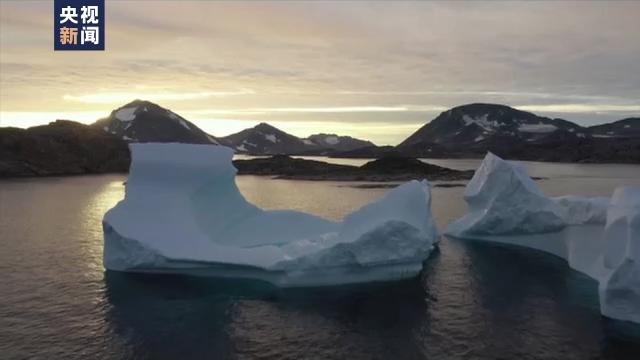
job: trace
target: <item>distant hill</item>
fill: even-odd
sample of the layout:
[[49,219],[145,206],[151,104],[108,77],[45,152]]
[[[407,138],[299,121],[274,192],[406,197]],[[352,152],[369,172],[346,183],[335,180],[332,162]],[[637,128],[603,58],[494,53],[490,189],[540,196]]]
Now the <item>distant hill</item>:
[[329,149],[342,152],[343,151],[349,151],[367,147],[376,146],[372,142],[355,138],[348,136],[339,136],[335,134],[326,134],[322,133],[312,135],[302,141],[307,140],[324,149]]
[[553,119],[518,110],[504,105],[490,104],[470,104],[453,108],[443,113],[425,125],[397,146],[400,148],[422,143],[446,144],[464,147],[500,138],[507,140],[534,142],[545,138],[557,132],[568,132],[580,136],[586,136],[585,129],[571,122],[560,119]]
[[423,126],[396,147],[388,146],[379,147],[367,141],[331,134],[318,134],[302,139],[264,123],[223,138],[217,138],[206,133],[190,122],[169,110],[147,101],[136,100],[113,111],[109,116],[89,126],[66,120],[59,120],[52,123],[27,129],[11,128],[0,128],[0,176],[36,176],[120,172],[127,171],[129,162],[128,142],[178,142],[232,146],[237,152],[259,155],[295,154],[300,155],[327,155],[335,157],[372,158],[426,157],[431,158],[480,158],[490,151],[504,158],[526,160],[566,162],[601,162],[640,163],[640,118],[634,117],[596,126],[584,127],[562,119],[552,119],[498,104],[469,104],[450,109]]
[[113,111],[107,118],[101,119],[92,125],[119,138],[128,142],[172,142],[202,144],[221,144],[218,139],[208,134],[192,123],[175,113],[149,101],[136,100]]
[[450,109],[423,126],[396,147],[398,151],[408,156],[429,157],[449,157],[466,158],[482,157],[488,150],[504,158],[528,160],[578,162],[640,162],[640,151],[639,122],[638,118],[631,118],[608,124],[587,128],[563,119],[552,119],[498,104],[468,104]]
[[371,142],[358,139],[347,136],[341,136],[333,134],[316,134],[312,135],[307,138],[300,138],[285,132],[267,123],[261,123],[252,128],[246,129],[239,132],[219,139],[221,141],[235,149],[237,152],[255,155],[275,155],[279,154],[302,155],[327,155],[337,151],[347,151],[369,146],[376,146]]
[[305,141],[293,135],[289,134],[266,123],[260,123],[252,128],[246,129],[234,134],[221,138],[224,141],[238,152],[256,155],[295,154],[302,153],[319,148],[312,141]]
[[119,138],[94,127],[71,121],[59,120],[46,125],[26,129],[10,128],[0,128],[0,177],[64,175],[75,174],[121,172],[127,172],[129,164],[129,150],[126,142]]
[[631,118],[628,118],[606,124],[598,125],[589,127],[588,129],[591,135],[595,137],[608,137],[619,138],[640,137],[640,117],[635,117]]

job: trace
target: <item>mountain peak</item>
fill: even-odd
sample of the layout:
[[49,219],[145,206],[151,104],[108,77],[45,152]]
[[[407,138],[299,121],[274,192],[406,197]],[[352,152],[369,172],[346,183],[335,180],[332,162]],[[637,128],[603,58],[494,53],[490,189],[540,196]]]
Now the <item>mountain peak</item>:
[[254,129],[261,131],[267,131],[278,132],[282,132],[281,130],[265,122],[262,122],[253,127],[255,128]]
[[[503,116],[506,114],[511,115],[522,114],[526,116],[534,115],[503,104],[483,103],[471,103],[454,107],[447,111],[443,112],[443,114],[456,115],[460,115],[479,116],[487,114],[488,117],[498,117]],[[504,121],[514,117],[512,116],[505,116]]]
[[137,99],[134,100],[120,107],[119,109],[131,107],[149,107],[163,109],[166,109],[161,106],[157,104],[147,100]]
[[194,124],[168,109],[149,101],[137,99],[113,110],[109,117],[97,121],[94,125],[115,136],[130,142],[172,142],[206,144],[219,144],[218,140],[204,132]]
[[543,139],[566,133],[573,137],[585,137],[585,129],[573,123],[560,119],[552,119],[516,109],[503,104],[477,103],[472,103],[455,107],[442,113],[404,141],[400,146],[415,146],[422,143],[439,144],[467,148],[481,144],[500,142],[537,142]]

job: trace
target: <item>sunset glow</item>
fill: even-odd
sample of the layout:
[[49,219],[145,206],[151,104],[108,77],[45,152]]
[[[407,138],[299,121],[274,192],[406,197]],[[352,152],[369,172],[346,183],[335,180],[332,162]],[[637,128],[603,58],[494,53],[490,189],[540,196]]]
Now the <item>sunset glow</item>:
[[[503,103],[528,111],[590,125],[637,115],[640,110],[640,42],[636,41],[640,26],[636,17],[640,4],[636,2],[541,3],[385,2],[190,2],[187,7],[183,2],[162,1],[154,3],[152,12],[145,1],[108,2],[106,51],[66,53],[52,51],[50,3],[35,1],[4,1],[0,3],[0,126],[30,127],[63,118],[90,123],[135,99],[151,100],[183,116],[215,136],[222,136],[265,121],[300,136],[326,131],[367,138],[379,144],[395,144],[446,109],[466,103],[479,102]],[[568,21],[546,21],[579,12]]]

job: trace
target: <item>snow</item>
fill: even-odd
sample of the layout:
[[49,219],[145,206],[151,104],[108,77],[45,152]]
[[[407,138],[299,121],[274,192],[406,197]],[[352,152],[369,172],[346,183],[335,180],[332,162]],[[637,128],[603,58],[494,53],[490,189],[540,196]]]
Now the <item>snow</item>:
[[334,145],[338,144],[340,141],[338,137],[336,136],[327,136],[324,140],[326,144]]
[[522,132],[539,133],[547,133],[556,131],[558,128],[554,125],[550,124],[538,123],[536,124],[521,124],[518,128],[518,130]]
[[564,223],[560,215],[560,210],[557,204],[543,195],[537,185],[527,174],[525,169],[518,164],[508,162],[489,152],[465,189],[464,198],[469,208],[469,213],[449,226],[448,232],[457,237],[480,234],[488,235],[534,233],[559,230],[563,227]]
[[105,132],[108,132],[109,130],[108,126],[104,126],[103,129]]
[[248,151],[244,145],[245,144],[242,144],[238,146],[237,145],[236,150],[245,152]]
[[194,275],[251,278],[264,280],[283,287],[341,284],[370,281],[385,281],[416,276],[439,239],[430,209],[430,191],[427,182],[412,181],[391,190],[382,198],[350,214],[340,223],[300,212],[287,210],[263,210],[245,200],[234,182],[236,171],[231,162],[233,150],[222,146],[164,143],[131,144],[132,161],[124,199],[106,213],[103,222],[105,268],[116,271],[182,273]]
[[167,115],[172,119],[176,121],[182,126],[188,130],[192,130],[191,129],[185,120],[170,110],[166,110]]
[[246,145],[256,148],[254,147],[258,147],[258,145],[247,140],[243,140],[242,145],[242,146]]
[[632,126],[628,124],[623,127],[625,128],[629,128]]
[[126,136],[127,135],[123,135],[122,138],[123,140],[128,141],[133,141],[136,139]]
[[272,134],[265,134],[264,136],[266,140],[267,140],[273,143],[276,143],[277,141],[276,135]]
[[479,136],[474,139],[474,142],[479,142],[485,139],[484,136],[481,135]]
[[312,141],[308,139],[303,139],[301,140],[305,143],[303,144],[310,145],[314,145],[316,144]]
[[551,253],[565,259],[570,267],[589,276],[598,282],[601,313],[607,317],[640,323],[640,188],[623,187],[616,189],[612,198],[587,198],[570,195],[554,198],[545,197],[534,182],[518,164],[507,162],[489,153],[464,191],[469,210],[465,216],[449,225],[445,233],[455,238],[503,243],[531,248]]
[[609,205],[610,199],[606,197],[600,197],[588,198],[571,195],[565,195],[567,196],[556,197],[551,199],[559,206],[559,213],[567,225],[594,224],[603,224],[606,222],[607,210]]
[[168,115],[171,119],[178,120],[180,117],[176,114],[169,110],[166,110]]
[[214,144],[219,145],[219,143],[213,136],[206,134],[208,135],[206,135],[209,141]]
[[595,138],[610,138],[615,137],[611,135],[597,134],[593,134],[595,135],[591,135]]
[[125,107],[127,108],[122,108],[115,112],[115,118],[123,122],[131,121],[135,119],[135,113],[137,109],[137,107]]
[[494,129],[502,125],[497,121],[492,121],[488,120],[488,114],[484,114],[483,116],[479,117],[472,117],[466,114],[462,116],[466,127],[472,124],[475,124],[487,131],[492,132],[496,130]]

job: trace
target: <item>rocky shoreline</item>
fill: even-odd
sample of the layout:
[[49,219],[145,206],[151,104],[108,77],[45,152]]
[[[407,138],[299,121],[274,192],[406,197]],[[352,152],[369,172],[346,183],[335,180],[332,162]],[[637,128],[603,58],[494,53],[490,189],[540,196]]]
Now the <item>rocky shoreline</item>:
[[[114,173],[127,173],[130,162],[130,153],[126,142],[97,128],[70,121],[60,120],[50,124],[27,129],[7,128],[0,129],[0,178],[38,177]],[[238,175],[260,175],[283,179],[320,181],[324,180],[343,181],[398,182],[416,179],[441,180],[466,180],[472,177],[474,171],[459,171],[424,163],[417,159],[392,155],[371,161],[360,167],[334,164],[320,161],[295,158],[285,155],[277,155],[271,157],[246,160],[235,160],[234,164],[238,170]]]

